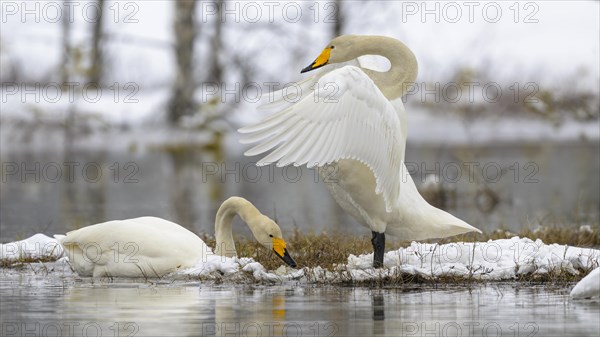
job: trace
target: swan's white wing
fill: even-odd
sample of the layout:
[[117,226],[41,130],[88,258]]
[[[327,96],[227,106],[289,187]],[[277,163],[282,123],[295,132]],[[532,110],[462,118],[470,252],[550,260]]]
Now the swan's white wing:
[[249,134],[241,143],[260,143],[244,153],[248,156],[258,155],[273,149],[275,150],[259,161],[257,165],[265,165],[276,162],[278,166],[293,165],[322,166],[343,159],[353,159],[358,160],[370,168],[376,179],[376,193],[383,194],[387,210],[391,211],[391,206],[397,202],[401,183],[401,169],[404,156],[406,133],[399,116],[393,104],[385,97],[374,83],[360,68],[353,66],[338,67],[324,74],[320,73],[298,84],[297,89],[302,90],[300,95],[286,97],[285,92],[279,92],[270,98],[275,100],[262,108],[278,111],[257,124],[240,129],[239,132]]

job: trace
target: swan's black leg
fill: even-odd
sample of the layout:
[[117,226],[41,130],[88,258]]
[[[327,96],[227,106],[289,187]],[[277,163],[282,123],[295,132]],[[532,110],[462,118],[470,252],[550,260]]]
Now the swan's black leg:
[[372,239],[371,241],[373,246],[374,252],[373,268],[383,268],[383,262],[385,247],[385,234],[372,231]]

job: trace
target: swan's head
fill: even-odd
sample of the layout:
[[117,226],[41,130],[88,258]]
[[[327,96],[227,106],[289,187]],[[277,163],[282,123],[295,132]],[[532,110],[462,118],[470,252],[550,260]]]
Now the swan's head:
[[271,250],[287,264],[290,266],[295,268],[297,264],[289,254],[286,248],[286,244],[283,238],[280,227],[272,220],[268,216],[261,215],[257,221],[256,225],[250,227],[256,240],[269,250]]
[[356,46],[358,42],[365,38],[364,36],[352,35],[344,35],[337,37],[330,41],[321,53],[315,60],[315,61],[301,71],[302,73],[317,69],[328,64],[341,63],[352,60],[360,56],[361,48],[357,48]]

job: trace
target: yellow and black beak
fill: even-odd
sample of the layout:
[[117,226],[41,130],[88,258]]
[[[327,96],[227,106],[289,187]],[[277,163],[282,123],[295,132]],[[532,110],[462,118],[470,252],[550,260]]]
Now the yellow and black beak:
[[273,250],[278,257],[279,257],[287,264],[291,267],[294,268],[298,265],[296,263],[293,259],[288,253],[286,247],[285,241],[282,239],[276,238],[272,238],[273,244]]
[[303,73],[317,69],[323,66],[328,64],[330,56],[331,51],[331,47],[326,47],[323,51],[312,64],[301,70],[301,73]]

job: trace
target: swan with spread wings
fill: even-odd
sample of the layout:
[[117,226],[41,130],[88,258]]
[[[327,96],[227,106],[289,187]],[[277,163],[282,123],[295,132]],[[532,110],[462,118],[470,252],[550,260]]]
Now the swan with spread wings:
[[[316,74],[298,83],[292,96],[286,89],[273,93],[269,102],[259,109],[273,113],[257,124],[242,128],[238,131],[247,135],[241,143],[259,143],[244,153],[249,156],[260,155],[273,149],[257,165],[276,163],[279,167],[289,165],[318,167],[321,175],[327,175],[326,184],[337,203],[361,224],[371,229],[374,252],[373,266],[378,268],[384,266],[385,232],[405,240],[419,240],[445,237],[479,230],[446,212],[428,204],[419,193],[404,164],[404,158],[407,133],[406,113],[401,98],[417,76],[417,63],[414,54],[401,42],[390,37],[346,35],[333,39],[316,59],[302,73],[321,68]],[[378,55],[387,59],[391,66],[386,72],[365,68],[360,58],[367,55]],[[335,170],[326,170],[326,166],[333,163]]]

